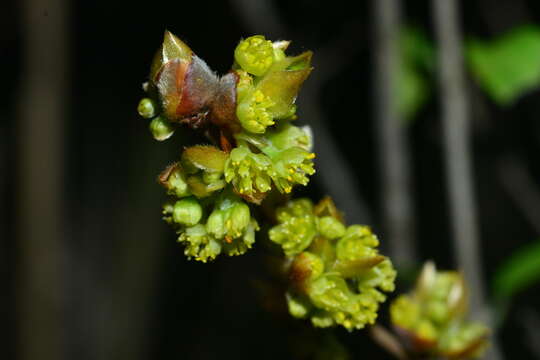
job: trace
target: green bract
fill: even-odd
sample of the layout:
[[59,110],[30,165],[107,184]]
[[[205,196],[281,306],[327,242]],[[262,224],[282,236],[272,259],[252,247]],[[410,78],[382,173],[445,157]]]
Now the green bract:
[[462,358],[479,357],[486,345],[486,340],[489,330],[481,324],[465,321],[467,310],[467,293],[462,275],[456,272],[437,272],[432,263],[426,263],[414,291],[407,295],[400,295],[391,305],[391,319],[394,325],[401,329],[403,335],[417,345],[416,352],[428,352],[438,356]]
[[236,116],[244,130],[256,134],[264,134],[269,126],[274,125],[276,119],[295,119],[296,108],[294,103],[301,86],[311,71],[310,65],[311,53],[307,52],[295,57],[287,57],[284,52],[289,43],[284,41],[273,43],[268,41],[262,36],[254,36],[240,42],[235,52],[235,59],[239,68],[235,70],[238,77],[236,94],[237,98]]
[[378,241],[368,227],[356,225],[346,228],[335,212],[335,208],[328,199],[323,203],[316,206],[306,199],[290,201],[286,206],[278,209],[276,213],[278,224],[268,231],[270,239],[281,246],[286,255],[293,257],[290,272],[291,285],[287,297],[290,313],[296,317],[305,318],[309,317],[315,326],[322,327],[341,325],[349,330],[362,328],[367,324],[374,324],[379,306],[386,298],[383,292],[394,291],[394,281],[396,273],[389,259],[377,253]]
[[184,150],[181,159],[181,163],[185,173],[187,183],[191,192],[198,197],[206,197],[219,190],[223,189],[226,184],[223,176],[225,163],[227,158],[227,154],[215,147],[211,146],[193,146]]

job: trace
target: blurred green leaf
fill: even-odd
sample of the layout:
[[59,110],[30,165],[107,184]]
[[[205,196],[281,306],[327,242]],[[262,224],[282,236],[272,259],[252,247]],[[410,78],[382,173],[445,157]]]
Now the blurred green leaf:
[[433,70],[434,62],[434,51],[433,47],[423,32],[418,29],[409,27],[402,30],[400,41],[401,60],[397,91],[398,111],[403,115],[406,120],[410,120],[417,112],[426,101],[428,97],[430,84],[429,73]]
[[470,40],[466,49],[466,58],[471,71],[479,86],[485,90],[493,100],[501,105],[509,105],[526,92],[540,85],[540,27],[527,25],[512,30],[498,39],[490,42],[484,42],[477,40]]
[[496,299],[503,300],[508,299],[520,291],[540,281],[540,241],[522,247],[512,254],[499,268],[496,272],[493,281],[493,285],[494,295]]

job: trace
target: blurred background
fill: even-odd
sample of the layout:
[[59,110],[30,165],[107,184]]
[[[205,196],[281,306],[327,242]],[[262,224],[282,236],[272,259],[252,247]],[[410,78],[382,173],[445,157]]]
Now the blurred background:
[[[489,303],[499,351],[505,358],[540,359],[540,163],[537,158],[540,151],[540,2],[531,0],[445,1],[458,12],[446,15],[441,1],[364,1],[353,4],[347,1],[267,0],[116,2],[108,1],[28,0],[2,2],[0,14],[0,63],[3,70],[0,103],[0,270],[2,285],[0,299],[1,359],[234,359],[317,358],[297,347],[309,347],[310,335],[300,337],[302,323],[272,314],[266,293],[260,291],[265,276],[260,246],[238,258],[221,258],[209,265],[186,260],[172,230],[159,218],[164,195],[154,178],[166,165],[178,157],[188,132],[163,143],[154,142],[136,109],[151,61],[166,28],[181,38],[220,75],[229,70],[238,39],[261,33],[270,39],[293,39],[289,53],[314,50],[314,70],[298,97],[299,121],[312,127],[317,155],[317,174],[299,194],[317,199],[331,194],[350,222],[371,224],[381,238],[382,248],[404,269],[397,291],[407,291],[421,262],[431,259],[442,269],[466,268],[478,303],[472,312]],[[390,358],[363,332],[334,331],[355,358]],[[384,323],[388,307],[381,308],[381,318]]]

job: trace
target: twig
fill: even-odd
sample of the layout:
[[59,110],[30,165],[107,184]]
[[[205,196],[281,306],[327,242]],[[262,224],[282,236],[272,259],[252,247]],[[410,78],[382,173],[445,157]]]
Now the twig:
[[384,327],[380,325],[376,324],[369,328],[369,334],[374,341],[380,346],[386,350],[396,358],[400,360],[408,360],[409,358],[401,342],[397,339],[395,335],[389,331]]
[[21,11],[24,37],[23,44],[24,62],[19,96],[18,145],[18,167],[17,226],[19,257],[17,272],[17,292],[19,340],[18,351],[21,359],[62,360],[65,354],[66,330],[66,291],[63,279],[65,256],[63,214],[63,120],[65,116],[65,102],[68,95],[66,83],[68,43],[67,34],[67,2],[62,0],[27,0],[22,2]]
[[400,59],[398,44],[400,27],[400,8],[398,0],[374,0],[375,54],[376,73],[375,80],[375,104],[377,117],[375,126],[380,166],[381,190],[383,209],[383,229],[386,233],[385,237],[389,245],[390,255],[397,265],[412,266],[416,261],[416,247],[414,242],[413,209],[411,195],[411,181],[409,152],[406,136],[406,130],[398,110],[396,92]]
[[[444,133],[444,146],[446,173],[448,180],[448,192],[451,214],[451,219],[455,256],[460,267],[469,285],[471,293],[471,313],[477,316],[482,316],[488,324],[492,324],[491,317],[486,307],[482,265],[479,246],[475,200],[475,196],[472,183],[471,154],[469,130],[469,112],[464,77],[461,36],[459,25],[458,5],[457,1],[445,0],[432,0],[437,40],[439,44],[438,69]],[[487,358],[494,359],[500,359],[494,336],[493,344]]]

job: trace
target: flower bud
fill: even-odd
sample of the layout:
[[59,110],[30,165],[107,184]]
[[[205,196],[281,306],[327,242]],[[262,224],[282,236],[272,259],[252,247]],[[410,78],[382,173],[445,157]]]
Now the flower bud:
[[192,226],[196,224],[201,220],[202,214],[202,208],[198,201],[194,197],[190,197],[178,201],[175,203],[173,211],[173,219],[176,223],[187,226]]
[[201,127],[205,122],[209,107],[215,96],[219,85],[219,79],[210,69],[203,60],[194,55],[190,48],[174,35],[167,31],[162,45],[155,57],[151,68],[150,79],[159,96],[160,104],[164,115],[169,121],[183,123],[195,128]]
[[355,225],[348,227],[343,237],[339,239],[336,245],[336,255],[339,260],[353,260],[370,258],[379,256],[376,249],[379,243],[376,237],[367,226]]
[[186,245],[184,252],[189,258],[194,258],[198,261],[204,262],[215,259],[222,251],[221,243],[207,233],[204,225],[198,224],[188,228],[180,234],[178,241]]
[[260,134],[264,133],[267,127],[274,124],[273,118],[269,110],[274,104],[271,99],[260,90],[256,90],[249,95],[248,95],[238,104],[236,114],[243,128],[250,132]]
[[317,232],[316,219],[311,212],[306,212],[300,215],[294,215],[288,212],[289,216],[286,216],[283,212],[279,219],[280,223],[269,231],[270,240],[282,246],[283,250],[287,256],[295,255],[306,249],[311,243]]
[[239,199],[232,196],[224,195],[218,201],[216,207],[209,216],[207,223],[207,232],[218,238],[223,238],[227,237],[233,239],[241,237],[251,221],[251,216],[249,208],[244,202]]
[[319,219],[318,229],[321,235],[329,239],[333,239],[341,237],[345,234],[345,226],[338,220],[330,216],[326,216]]
[[183,169],[178,163],[174,163],[166,168],[159,176],[158,179],[159,183],[164,186],[167,190],[167,194],[177,196],[175,197],[181,198],[187,196],[191,194],[189,187],[185,179],[185,175]]
[[[310,200],[302,199],[288,202],[286,206],[279,208],[276,213],[278,224],[268,231],[271,240],[280,244],[287,255],[292,256],[296,254],[290,268],[290,294],[288,302],[290,311],[296,311],[299,317],[309,316],[314,326],[321,327],[340,325],[349,330],[362,328],[368,324],[373,324],[376,318],[380,303],[386,300],[385,292],[393,291],[396,273],[389,259],[378,254],[376,247],[379,243],[368,227],[356,225],[346,228],[336,217],[339,213],[329,198],[314,207]],[[306,296],[311,306],[300,306],[296,301],[298,296]],[[309,241],[303,238],[309,232]]]
[[173,60],[179,60],[185,63],[189,63],[193,53],[189,47],[177,37],[169,31],[165,31],[162,45],[155,55],[151,66],[150,79],[155,80],[158,76],[164,65]]
[[256,76],[261,76],[269,69],[273,62],[274,58],[274,48],[272,42],[265,39],[265,37],[261,35],[255,35],[241,41],[236,48],[234,54],[235,60],[242,69]]
[[137,110],[140,116],[147,119],[153,118],[157,113],[157,105],[152,99],[148,98],[144,98],[139,102]]
[[250,195],[257,192],[264,193],[271,189],[271,179],[270,177],[273,173],[272,165],[268,157],[263,154],[255,154],[246,146],[241,145],[232,150],[225,164],[225,180],[229,183],[231,183],[237,192],[242,195],[245,194]]
[[279,152],[275,155],[270,157],[272,160],[274,172],[272,174],[272,179],[278,190],[283,193],[287,193],[291,192],[292,188],[295,184],[307,185],[309,181],[309,176],[314,174],[315,172],[313,161],[315,154],[308,152],[298,147],[293,147]]
[[158,116],[151,121],[149,127],[150,131],[155,139],[159,141],[163,141],[171,137],[175,130],[173,125],[168,121],[164,117]]
[[465,320],[466,304],[466,292],[461,274],[451,271],[437,272],[433,263],[428,262],[424,267],[414,290],[411,294],[399,296],[391,305],[391,319],[393,324],[401,330],[401,334],[413,345],[413,350],[419,353],[429,350],[435,357],[466,358],[480,355],[486,344],[488,329],[479,323],[469,322]]

